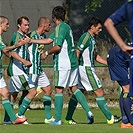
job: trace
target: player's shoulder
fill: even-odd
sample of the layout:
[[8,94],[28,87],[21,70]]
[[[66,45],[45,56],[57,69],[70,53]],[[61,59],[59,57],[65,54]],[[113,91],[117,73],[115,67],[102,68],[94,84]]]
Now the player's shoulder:
[[21,34],[18,32],[14,32],[12,36],[12,38],[20,38]]
[[36,35],[37,34],[36,30],[34,30],[30,33],[30,37],[32,37]]
[[70,25],[69,25],[65,22],[60,22],[62,23],[58,26],[61,28],[67,31],[67,29],[71,29]]
[[91,34],[88,32],[86,32],[82,34],[80,38],[83,39],[84,39],[84,38],[88,40],[89,39],[91,38]]

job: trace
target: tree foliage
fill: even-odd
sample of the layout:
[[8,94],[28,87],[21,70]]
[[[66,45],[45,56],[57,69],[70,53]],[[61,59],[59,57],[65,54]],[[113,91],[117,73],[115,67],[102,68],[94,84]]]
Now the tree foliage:
[[90,0],[86,3],[85,10],[87,12],[92,12],[96,11],[97,8],[102,6],[100,5],[102,4],[104,0]]

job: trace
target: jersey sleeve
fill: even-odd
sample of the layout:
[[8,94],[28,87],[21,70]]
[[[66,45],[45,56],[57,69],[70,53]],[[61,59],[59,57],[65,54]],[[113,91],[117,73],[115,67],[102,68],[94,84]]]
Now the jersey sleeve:
[[127,20],[127,10],[126,9],[128,2],[127,2],[115,12],[109,17],[113,22],[115,26],[116,25],[122,22]]
[[[12,37],[10,42],[10,46],[12,46],[18,43],[19,39],[20,39],[18,35],[17,37],[17,33],[14,33]],[[18,51],[17,50],[17,47],[16,49],[11,50],[14,52]]]
[[0,37],[0,50],[2,50],[7,46],[3,43],[2,39],[1,34]]
[[53,32],[53,33],[49,35],[49,37],[50,39],[54,40],[55,36],[55,32]]
[[0,43],[0,50],[3,50],[6,46],[1,40]]
[[62,46],[65,39],[65,35],[66,36],[68,30],[67,27],[63,27],[62,25],[58,26],[57,26],[55,30],[55,35],[54,46],[60,46],[61,47]]
[[88,40],[86,38],[86,34],[83,34],[80,38],[77,44],[76,49],[77,49],[82,53],[86,47],[86,43]]

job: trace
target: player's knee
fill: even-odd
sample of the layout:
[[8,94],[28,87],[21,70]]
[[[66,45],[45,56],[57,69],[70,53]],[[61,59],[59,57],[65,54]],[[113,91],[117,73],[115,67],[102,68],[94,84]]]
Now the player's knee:
[[33,88],[29,90],[29,95],[33,97],[35,97],[37,93],[37,90],[34,88]]
[[98,96],[103,96],[104,94],[104,92],[102,88],[99,89],[94,91],[97,97]]
[[9,99],[9,93],[7,89],[6,89],[1,92],[2,98],[3,99]]
[[49,95],[49,97],[52,93],[52,88],[50,86],[46,86],[48,87],[42,88],[42,89],[45,95]]

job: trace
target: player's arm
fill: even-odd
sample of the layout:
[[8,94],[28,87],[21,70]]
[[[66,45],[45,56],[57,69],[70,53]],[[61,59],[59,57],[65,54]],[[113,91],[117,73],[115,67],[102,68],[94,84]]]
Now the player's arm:
[[44,53],[41,55],[42,60],[43,59],[46,59],[48,55],[54,54],[60,51],[61,49],[61,47],[59,46],[53,46],[52,48],[48,50]]
[[54,41],[50,38],[46,38],[44,39],[31,39],[30,43],[37,44],[43,44],[47,45],[52,43]]
[[10,54],[12,57],[20,62],[22,62],[25,66],[30,67],[32,66],[31,62],[20,57],[17,53],[18,52],[11,52]]
[[102,64],[107,65],[107,61],[104,59],[98,54],[96,56],[96,61]]
[[9,55],[6,53],[8,52],[18,47],[16,46],[18,45],[14,45],[12,46],[8,46],[6,47],[2,50],[5,55]]
[[124,52],[128,53],[129,51],[133,50],[133,47],[129,46],[128,47],[120,36],[113,22],[109,17],[105,22],[104,25],[107,30],[111,36],[115,41],[121,48]]
[[77,49],[76,48],[76,53],[78,60],[80,58],[81,54],[81,52]]
[[7,53],[14,49],[24,45],[28,43],[29,43],[30,39],[28,38],[23,38],[21,39],[20,39],[18,43],[14,45],[5,47],[2,51],[3,51],[3,52],[6,56],[10,57],[9,53]]

